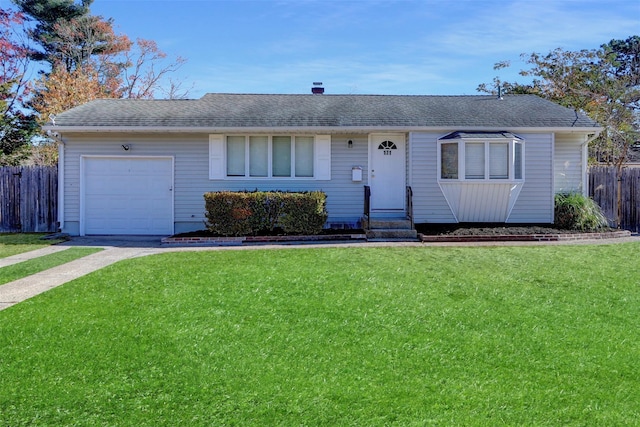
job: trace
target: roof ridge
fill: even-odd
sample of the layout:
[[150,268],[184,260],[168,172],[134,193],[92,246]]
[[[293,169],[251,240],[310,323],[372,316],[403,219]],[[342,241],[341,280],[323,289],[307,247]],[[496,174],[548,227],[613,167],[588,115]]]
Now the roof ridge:
[[[487,94],[472,94],[474,95],[464,94],[445,95],[441,94],[352,94],[326,93],[319,95],[320,94],[302,93],[240,93],[218,92],[206,92],[200,99],[210,96],[287,96],[316,97],[320,98],[325,97],[348,96],[367,97],[484,97],[497,98],[497,95]],[[527,96],[540,97],[534,94],[504,94],[503,97],[522,97]]]

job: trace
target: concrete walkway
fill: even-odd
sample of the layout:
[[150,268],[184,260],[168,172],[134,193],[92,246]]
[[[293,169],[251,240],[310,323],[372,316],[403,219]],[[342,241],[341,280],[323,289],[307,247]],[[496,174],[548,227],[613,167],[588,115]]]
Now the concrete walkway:
[[[5,284],[0,285],[0,311],[34,296],[119,261],[126,259],[149,255],[162,252],[158,239],[157,247],[138,247],[132,242],[124,242],[134,246],[111,246],[119,242],[93,242],[95,244],[82,244],[83,242],[74,241],[14,256],[0,265],[0,267],[13,264],[52,253],[68,249],[72,246],[103,247],[105,250],[52,268]],[[153,241],[148,241],[149,246],[154,245]]]
[[69,248],[68,246],[50,246],[43,248],[39,249],[28,252],[22,253],[4,258],[0,258],[0,268],[12,265],[29,260],[37,258],[43,256],[63,251]]
[[44,292],[109,265],[122,260],[166,252],[216,250],[259,250],[272,248],[285,249],[320,247],[381,247],[385,246],[408,247],[451,246],[503,246],[587,244],[612,244],[628,242],[640,242],[640,237],[636,235],[628,238],[597,240],[587,240],[567,242],[497,242],[451,243],[391,242],[365,242],[301,244],[209,247],[205,246],[162,246],[160,236],[134,236],[116,237],[112,236],[76,237],[67,242],[22,254],[0,259],[0,268],[73,247],[99,247],[105,250],[0,286],[0,310],[4,309]]

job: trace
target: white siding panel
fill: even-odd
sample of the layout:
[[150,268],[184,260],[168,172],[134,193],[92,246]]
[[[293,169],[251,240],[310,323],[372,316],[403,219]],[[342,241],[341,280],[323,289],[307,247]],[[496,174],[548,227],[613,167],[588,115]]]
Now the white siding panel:
[[580,134],[561,134],[555,136],[555,166],[554,171],[555,175],[554,186],[555,193],[573,192],[577,192],[583,191],[583,170],[584,172],[582,145],[584,141],[584,136]]
[[409,140],[409,150],[410,174],[409,183],[413,191],[413,202],[414,222],[419,223],[448,223],[457,222],[438,184],[437,175],[437,140],[443,134],[431,133],[411,133]]
[[441,182],[440,185],[451,208],[459,222],[505,222],[519,194],[522,184],[518,183],[478,182],[468,182]]
[[511,223],[553,223],[553,134],[519,134],[525,141],[525,183],[507,221]]

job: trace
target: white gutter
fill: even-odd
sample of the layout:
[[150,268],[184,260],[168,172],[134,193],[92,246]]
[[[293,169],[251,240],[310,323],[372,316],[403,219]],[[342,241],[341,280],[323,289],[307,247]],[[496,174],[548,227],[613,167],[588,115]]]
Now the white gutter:
[[501,131],[537,133],[555,132],[584,133],[599,133],[603,129],[599,127],[514,127],[504,126],[500,127],[466,126],[449,126],[445,127],[427,126],[326,126],[316,126],[288,127],[284,126],[272,127],[150,127],[130,126],[53,126],[48,125],[42,128],[46,131],[53,131],[66,134],[73,133],[204,133],[208,134],[217,133],[272,133],[276,132],[299,133],[329,133],[334,134],[343,133],[404,132],[436,131],[441,132],[466,131]]

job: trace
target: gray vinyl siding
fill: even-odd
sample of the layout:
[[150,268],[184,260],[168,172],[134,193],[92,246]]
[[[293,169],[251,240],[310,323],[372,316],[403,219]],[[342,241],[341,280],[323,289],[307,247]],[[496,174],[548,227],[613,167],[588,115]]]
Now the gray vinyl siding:
[[555,143],[555,153],[554,157],[555,165],[554,171],[555,175],[554,189],[555,193],[576,192],[583,192],[583,163],[582,146],[584,139],[584,135],[568,134],[556,134]]
[[553,152],[554,138],[552,133],[545,134],[517,134],[525,140],[525,181],[521,192],[512,210],[507,222],[512,223],[553,223]]
[[[553,223],[553,134],[517,134],[525,140],[525,183],[507,221],[513,223]],[[419,132],[410,134],[410,184],[413,190],[413,199],[414,219],[416,223],[452,223],[456,220],[438,184],[437,169],[438,154],[437,149],[437,141],[444,134]]]
[[[368,142],[367,135],[348,135],[332,136],[332,181],[271,179],[260,180],[242,179],[209,180],[209,146],[207,134],[196,135],[188,134],[154,134],[130,136],[121,134],[103,135],[86,134],[65,138],[64,166],[65,170],[64,195],[64,220],[63,229],[71,234],[78,234],[80,218],[80,160],[82,155],[127,156],[172,156],[174,160],[174,217],[176,233],[204,229],[204,193],[210,191],[273,190],[300,191],[321,190],[327,193],[328,223],[347,223],[355,225],[363,213],[363,187],[367,184],[368,154],[367,148]],[[363,170],[363,182],[352,182],[351,170],[353,166],[361,166]],[[122,144],[129,144],[131,148],[128,152],[122,149]],[[353,141],[352,147],[348,148],[348,139]]]
[[410,168],[409,183],[413,191],[413,202],[414,222],[419,223],[452,223],[456,220],[438,184],[437,177],[437,140],[444,134],[434,133],[411,133],[409,139],[409,154]]

